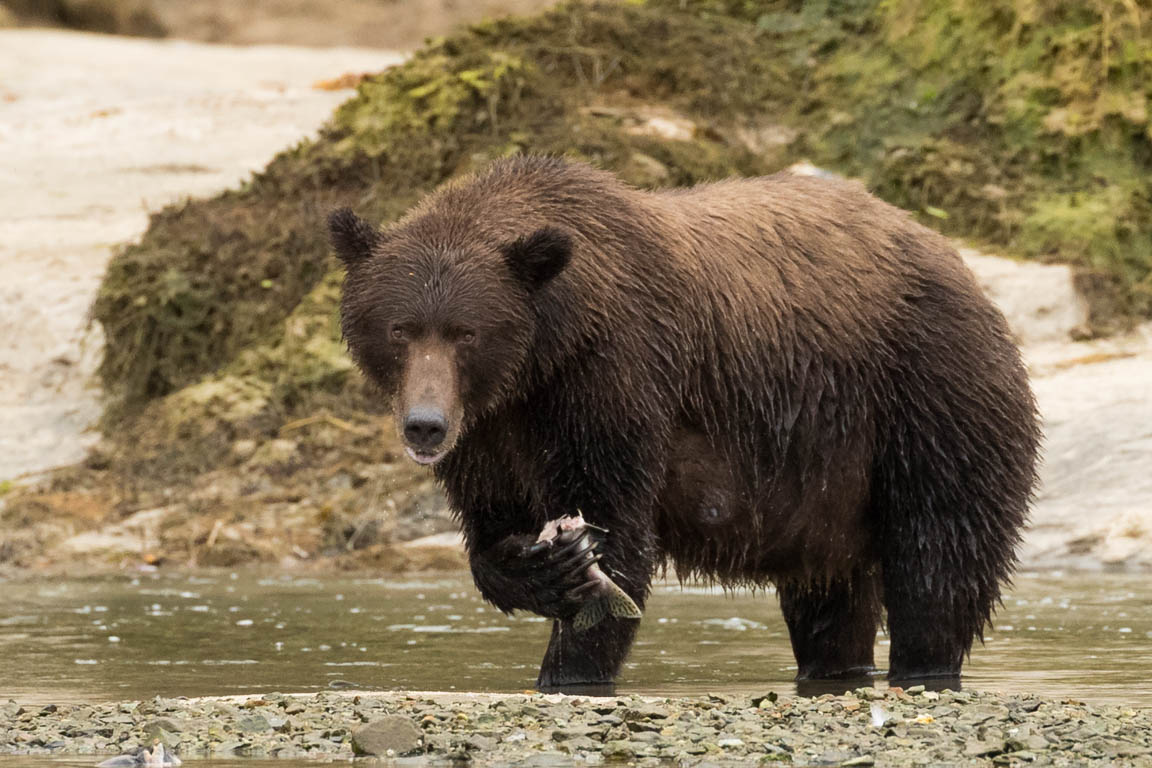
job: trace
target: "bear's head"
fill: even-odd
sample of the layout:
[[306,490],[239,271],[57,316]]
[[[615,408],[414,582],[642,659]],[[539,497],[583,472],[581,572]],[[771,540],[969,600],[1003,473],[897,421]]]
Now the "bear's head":
[[450,221],[417,220],[382,232],[344,208],[331,214],[328,224],[332,245],[347,269],[341,306],[343,332],[352,355],[363,372],[391,399],[397,427],[410,459],[431,465],[450,452],[470,423],[511,396],[529,358],[535,332],[537,294],[570,263],[573,239],[559,228],[544,226],[504,240]]

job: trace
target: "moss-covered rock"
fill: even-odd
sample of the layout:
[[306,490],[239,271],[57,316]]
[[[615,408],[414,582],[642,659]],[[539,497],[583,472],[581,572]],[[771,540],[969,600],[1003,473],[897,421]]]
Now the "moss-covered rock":
[[859,34],[846,39],[815,66],[806,98],[808,114],[794,149],[841,171],[865,178],[883,198],[922,214],[928,222],[949,233],[984,241],[1022,257],[1070,262],[1080,267],[1086,280],[1111,287],[1094,297],[1094,321],[1104,328],[1125,317],[1152,315],[1152,230],[1148,225],[1152,155],[1152,127],[1146,103],[1152,95],[1152,17],[1130,2],[1044,0],[889,0],[868,11]]

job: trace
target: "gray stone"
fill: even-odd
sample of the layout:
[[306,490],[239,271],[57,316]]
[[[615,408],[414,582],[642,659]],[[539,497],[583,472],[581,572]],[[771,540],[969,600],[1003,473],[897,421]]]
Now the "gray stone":
[[965,745],[964,754],[971,757],[985,757],[998,755],[1004,753],[1006,745],[1001,739],[997,741],[975,741],[969,742]]
[[268,725],[272,730],[283,733],[288,733],[292,730],[291,722],[288,718],[273,716],[268,718],[267,717]]
[[483,752],[487,752],[496,748],[496,741],[493,737],[477,734],[472,734],[464,743],[467,749],[475,750]]
[[353,731],[351,743],[353,751],[357,756],[379,756],[406,755],[419,749],[423,741],[423,733],[410,718],[399,715],[392,715],[368,723]]
[[606,742],[600,754],[606,759],[615,760],[624,760],[632,758],[635,751],[632,742],[621,740]]
[[239,717],[236,721],[236,730],[242,733],[257,733],[272,730],[272,727],[266,717],[261,714],[249,714]]
[[605,727],[571,726],[573,727],[560,728],[554,729],[552,733],[552,740],[560,742],[578,738],[589,738],[602,739],[609,729]]
[[768,693],[752,697],[750,702],[753,707],[764,708],[768,708],[777,702],[779,697],[777,693],[773,691],[769,691]]
[[564,754],[557,752],[543,752],[530,755],[514,764],[523,768],[557,768],[571,765],[571,758]]
[[602,749],[601,743],[586,737],[575,737],[559,744],[558,748],[562,751],[572,754],[580,752],[587,752],[598,751]]
[[649,719],[666,719],[668,716],[667,708],[656,705],[639,705],[625,710],[623,714],[624,721],[634,722]]
[[665,727],[663,723],[647,721],[629,721],[626,725],[627,729],[633,733],[652,731],[660,731]]
[[249,742],[245,741],[232,740],[227,742],[212,744],[210,748],[211,753],[235,754],[239,751],[249,746]]

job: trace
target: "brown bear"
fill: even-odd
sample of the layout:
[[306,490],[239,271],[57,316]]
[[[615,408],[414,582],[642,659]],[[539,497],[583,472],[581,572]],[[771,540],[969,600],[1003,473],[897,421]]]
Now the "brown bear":
[[[887,609],[890,680],[958,678],[963,658],[988,622],[1013,565],[1034,481],[1039,432],[1034,399],[1007,325],[948,242],[851,182],[780,175],[651,192],[629,187],[608,173],[556,157],[516,157],[439,189],[393,226],[379,231],[344,209],[330,216],[330,234],[347,271],[342,304],[343,331],[359,367],[393,400],[396,423],[411,458],[432,465],[463,528],[476,585],[502,611],[528,610],[556,620],[537,682],[543,690],[612,683],[628,651],[639,622],[615,618],[581,633],[570,622],[583,601],[592,546],[603,571],[643,606],[654,572],[669,559],[681,579],[698,576],[727,585],[776,585],[802,680],[869,675],[877,627]],[[535,542],[546,521],[577,513],[609,532],[593,542],[564,539],[549,547]]]

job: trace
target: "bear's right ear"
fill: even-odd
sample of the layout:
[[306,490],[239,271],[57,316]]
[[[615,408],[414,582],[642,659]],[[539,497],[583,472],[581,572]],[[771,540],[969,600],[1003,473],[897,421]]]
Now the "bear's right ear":
[[517,278],[531,289],[538,289],[559,274],[571,261],[573,246],[572,238],[568,233],[558,228],[547,226],[520,238],[504,246],[501,250],[510,269]]
[[369,258],[380,237],[377,229],[345,207],[333,211],[328,218],[329,239],[333,248],[346,267],[350,267]]

